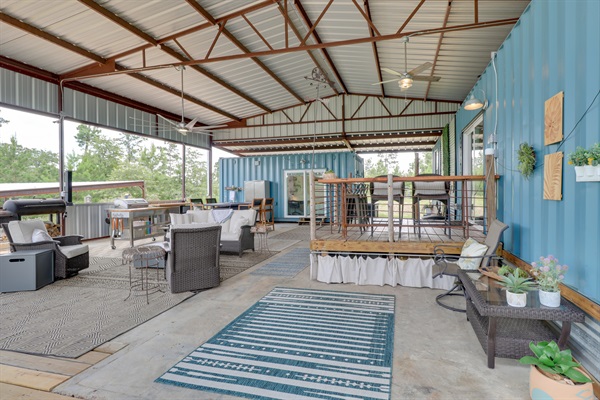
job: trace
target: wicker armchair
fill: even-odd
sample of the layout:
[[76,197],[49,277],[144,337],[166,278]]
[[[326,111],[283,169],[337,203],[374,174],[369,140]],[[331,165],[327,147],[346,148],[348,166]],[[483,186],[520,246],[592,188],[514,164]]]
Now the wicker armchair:
[[[445,275],[455,277],[455,285],[448,291],[441,294],[436,297],[436,302],[443,307],[458,312],[466,312],[466,310],[449,306],[440,300],[446,296],[464,295],[464,289],[458,275],[460,267],[457,263],[459,256],[454,256],[446,255],[443,250],[445,245],[437,245],[434,249],[435,256],[432,276],[434,279],[439,276]],[[485,267],[489,265],[492,258],[496,256],[496,251],[499,245],[502,234],[509,227],[498,220],[493,220],[488,230],[484,243],[488,248],[483,256],[464,257],[470,259],[478,259],[478,263],[480,267]]]
[[28,220],[26,221],[11,221],[7,224],[2,224],[2,227],[10,243],[10,248],[11,252],[27,250],[38,250],[47,249],[54,250],[54,275],[55,279],[62,279],[77,275],[79,271],[89,267],[89,250],[87,245],[82,244],[81,240],[84,236],[76,235],[53,237],[51,241],[33,242],[31,240],[34,229],[46,230],[44,222],[40,220]]
[[171,227],[170,250],[167,258],[166,275],[172,293],[177,293],[205,289],[215,287],[220,284],[220,270],[219,261],[221,234],[221,225],[215,225],[207,226],[181,225]]

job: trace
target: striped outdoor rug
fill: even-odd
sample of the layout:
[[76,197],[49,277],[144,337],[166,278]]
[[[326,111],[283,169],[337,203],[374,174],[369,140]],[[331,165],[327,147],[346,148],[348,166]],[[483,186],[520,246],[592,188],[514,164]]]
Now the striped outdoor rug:
[[256,399],[306,399],[315,398],[336,400],[345,399],[390,399],[395,296],[288,288],[275,288],[263,298],[212,338],[170,369],[155,381],[189,388]]
[[279,256],[272,261],[258,268],[250,273],[252,275],[275,276],[282,277],[293,277],[306,268],[310,263],[309,254],[310,256],[310,249],[306,248],[296,248],[285,254]]

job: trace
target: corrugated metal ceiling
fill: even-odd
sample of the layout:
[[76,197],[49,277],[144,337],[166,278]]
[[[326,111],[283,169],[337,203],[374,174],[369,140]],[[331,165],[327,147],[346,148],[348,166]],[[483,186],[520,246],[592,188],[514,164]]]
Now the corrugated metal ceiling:
[[[378,35],[394,35],[404,25],[402,32],[409,33],[510,19],[501,25],[442,33],[414,34],[408,44],[407,70],[429,61],[435,65],[421,74],[441,76],[439,83],[416,82],[407,92],[401,92],[396,81],[382,86],[386,96],[413,99],[461,102],[489,61],[491,52],[498,48],[529,2],[525,0],[506,1],[488,0],[420,1],[366,0],[354,3],[348,0],[309,0],[282,1],[160,0],[143,2],[126,0],[63,0],[59,1],[5,0],[0,4],[0,47],[2,56],[42,69],[63,78],[78,72],[83,75],[100,73],[95,67],[113,59],[120,70],[180,63],[189,59],[201,60],[197,67],[188,66],[184,74],[185,116],[188,120],[197,117],[205,124],[233,123],[232,129],[251,117],[296,106],[316,97],[315,83],[304,79],[318,66],[335,85],[333,89],[323,84],[318,93],[320,97],[329,97],[345,91],[355,95],[382,95],[382,87],[372,84],[380,80],[377,65],[404,72],[404,46],[399,36],[391,40],[381,40]],[[175,114],[181,115],[180,74],[175,68],[138,72],[155,81],[150,83],[125,74],[82,80],[87,84]],[[361,11],[370,15],[375,32],[375,47],[370,41],[369,23]],[[369,101],[368,113],[380,114],[386,107]],[[287,134],[289,129],[267,129],[269,137]],[[254,129],[242,128],[248,137],[265,136]],[[261,52],[254,59],[242,54],[248,52]],[[394,78],[384,72],[380,75],[384,80]],[[287,36],[284,10],[288,11]],[[306,34],[319,21],[311,36]],[[333,112],[340,117],[340,104]],[[365,144],[376,145],[377,137]],[[322,42],[324,49],[315,48]],[[350,142],[339,141],[344,147]]]

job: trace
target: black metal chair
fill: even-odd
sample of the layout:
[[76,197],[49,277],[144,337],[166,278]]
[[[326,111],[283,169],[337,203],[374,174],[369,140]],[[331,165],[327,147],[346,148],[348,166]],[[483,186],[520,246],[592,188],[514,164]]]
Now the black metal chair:
[[442,248],[452,246],[450,245],[438,245],[434,247],[434,263],[432,275],[433,279],[443,275],[455,277],[455,284],[451,289],[437,296],[435,301],[442,307],[458,312],[466,312],[466,310],[453,307],[443,303],[441,299],[447,296],[464,296],[464,289],[458,276],[458,272],[461,268],[457,263],[460,258],[464,258],[478,260],[476,263],[478,267],[484,267],[489,265],[491,260],[496,256],[496,251],[500,242],[501,235],[509,227],[498,220],[493,220],[488,230],[484,243],[488,248],[483,256],[476,256],[470,257],[450,255],[446,255]]
[[[403,182],[393,182],[392,187],[392,199],[399,202],[399,238],[401,237],[404,211],[404,199],[405,183]],[[373,214],[374,212],[376,203],[383,200],[388,201],[388,186],[387,182],[371,182],[369,190],[373,209]],[[387,175],[382,175],[375,177],[378,178],[387,177]],[[373,234],[373,223],[371,227]]]

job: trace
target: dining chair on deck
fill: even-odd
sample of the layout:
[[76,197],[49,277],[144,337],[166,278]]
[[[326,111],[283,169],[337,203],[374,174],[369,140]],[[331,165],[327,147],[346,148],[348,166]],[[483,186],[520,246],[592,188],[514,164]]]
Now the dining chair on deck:
[[[432,200],[439,201],[444,204],[444,210],[442,214],[429,217],[430,219],[443,219],[444,223],[444,234],[447,234],[451,238],[452,230],[450,224],[450,214],[448,210],[450,202],[450,181],[413,181],[413,218],[418,234],[419,240],[421,237],[421,226],[424,221],[420,212],[421,200]],[[434,176],[442,176],[437,174],[420,174],[415,177]]]
[[[455,277],[455,284],[451,289],[437,296],[436,301],[439,305],[450,310],[460,312],[466,312],[466,310],[453,307],[443,303],[441,299],[447,296],[464,296],[464,289],[458,275],[459,269],[470,269],[475,270],[481,267],[485,267],[489,266],[491,261],[496,254],[502,234],[508,227],[507,225],[496,219],[489,226],[485,240],[482,244],[471,238],[466,241],[460,256],[446,255],[443,249],[453,245],[438,245],[434,247],[434,264],[432,274],[433,279],[444,275]],[[475,251],[468,249],[473,247],[468,245],[470,240],[475,246]]]
[[[379,201],[388,201],[388,182],[370,182],[370,192],[373,214],[374,216],[376,204]],[[401,237],[403,221],[404,207],[404,193],[405,185],[403,181],[401,182],[392,182],[392,197],[393,201],[398,201],[399,205],[399,238]],[[375,178],[387,178],[387,175],[380,175]],[[371,229],[373,234],[373,223]]]
[[265,198],[262,204],[262,208],[260,212],[260,219],[262,223],[266,226],[268,225],[272,226],[272,230],[274,230],[274,198]]

